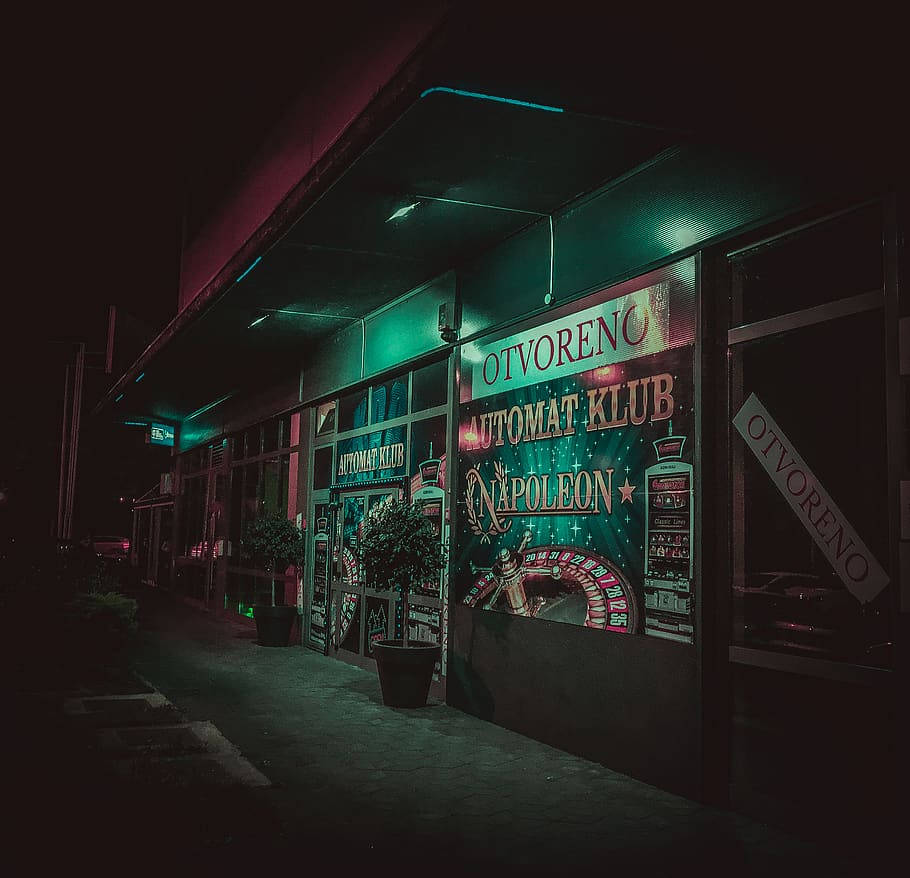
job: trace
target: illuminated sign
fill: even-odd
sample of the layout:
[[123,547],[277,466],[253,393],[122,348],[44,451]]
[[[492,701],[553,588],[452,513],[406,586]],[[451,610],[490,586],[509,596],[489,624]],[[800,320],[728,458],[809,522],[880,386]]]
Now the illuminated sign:
[[454,555],[459,599],[468,606],[618,633],[637,633],[691,643],[694,639],[692,476],[689,436],[693,428],[692,346],[685,346],[611,365],[608,376],[599,368],[463,402],[459,428],[458,500],[462,510]]
[[470,357],[477,364],[472,373],[472,398],[477,398],[632,359],[665,350],[669,345],[669,287],[665,282],[602,303],[527,331],[484,345],[475,345]]
[[339,441],[337,445],[335,478],[336,484],[349,484],[376,479],[394,478],[405,475],[405,427],[399,426],[361,436]]
[[890,579],[796,450],[753,392],[732,421],[734,425],[747,444],[849,591],[862,603],[870,602],[887,584]]
[[175,431],[173,426],[159,423],[150,423],[149,444],[164,446],[174,446]]

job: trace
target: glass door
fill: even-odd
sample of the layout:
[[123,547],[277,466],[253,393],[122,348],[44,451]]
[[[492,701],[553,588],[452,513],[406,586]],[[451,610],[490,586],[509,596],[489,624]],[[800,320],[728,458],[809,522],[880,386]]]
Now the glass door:
[[393,496],[392,490],[383,490],[353,491],[340,494],[333,531],[330,641],[329,653],[359,664],[373,659],[372,642],[392,636],[392,621],[398,605],[392,592],[372,588],[364,580],[356,557],[365,516],[375,507]]
[[309,613],[307,638],[309,646],[325,654],[328,647],[330,562],[332,555],[332,512],[327,499],[313,504],[311,520],[315,523],[310,536],[309,555],[312,559],[312,570],[309,582],[306,605]]

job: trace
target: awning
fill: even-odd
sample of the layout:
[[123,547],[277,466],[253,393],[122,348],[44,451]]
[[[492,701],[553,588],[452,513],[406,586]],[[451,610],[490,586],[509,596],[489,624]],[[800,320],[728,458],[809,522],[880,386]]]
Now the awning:
[[95,409],[111,413],[116,419],[142,417],[179,422],[208,403],[302,366],[316,345],[332,333],[534,223],[542,221],[576,197],[625,174],[680,140],[678,133],[492,94],[412,84],[411,103],[386,130],[372,133],[373,142],[295,217],[288,217],[274,243],[234,267],[234,279],[208,295],[205,307],[191,307],[175,318]]

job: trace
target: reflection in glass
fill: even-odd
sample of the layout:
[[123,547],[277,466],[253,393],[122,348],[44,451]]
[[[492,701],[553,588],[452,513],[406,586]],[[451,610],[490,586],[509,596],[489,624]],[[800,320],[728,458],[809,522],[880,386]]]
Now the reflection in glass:
[[412,376],[412,411],[416,412],[444,404],[447,400],[448,392],[448,360],[442,360],[415,370]]
[[[874,311],[847,317],[742,345],[743,400],[754,392],[822,486],[881,565],[888,562],[888,542],[885,416],[882,311]],[[733,642],[741,645],[825,659],[880,666],[891,666],[890,584],[872,602],[862,605],[837,575],[817,543],[756,458],[737,435],[742,463],[740,479],[743,553],[733,592]],[[824,378],[817,364],[839,359],[843,365],[834,381]],[[788,457],[779,442],[771,451],[776,466],[788,467]],[[850,351],[849,362],[843,360],[844,351]]]
[[371,423],[377,423],[399,417],[407,413],[408,375],[405,374],[382,384],[374,385],[372,392],[372,404]]
[[338,430],[342,432],[362,427],[367,425],[367,403],[368,393],[366,387],[354,391],[340,398],[338,410]]

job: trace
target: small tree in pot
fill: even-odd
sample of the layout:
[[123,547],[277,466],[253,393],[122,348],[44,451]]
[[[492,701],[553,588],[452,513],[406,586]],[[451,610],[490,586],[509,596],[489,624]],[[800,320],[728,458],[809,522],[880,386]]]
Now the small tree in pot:
[[259,643],[264,646],[287,646],[297,610],[295,606],[275,605],[275,577],[284,573],[288,566],[293,565],[296,571],[301,564],[304,556],[304,540],[301,530],[281,514],[256,519],[248,523],[241,542],[256,562],[262,564],[265,570],[271,574],[271,604],[258,604],[253,607]]
[[358,559],[364,572],[366,582],[372,587],[400,592],[402,604],[402,639],[379,640],[372,645],[377,661],[384,702],[389,706],[416,707],[425,704],[434,667],[441,653],[439,644],[408,640],[408,616],[409,594],[412,587],[438,576],[446,562],[446,550],[419,506],[395,499],[375,506],[364,522],[358,549]]

